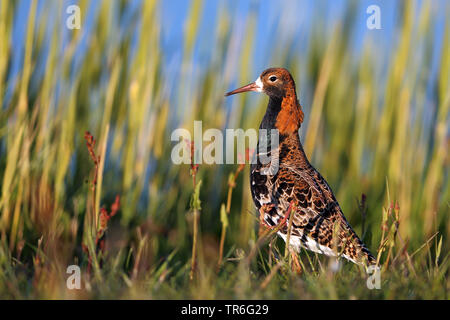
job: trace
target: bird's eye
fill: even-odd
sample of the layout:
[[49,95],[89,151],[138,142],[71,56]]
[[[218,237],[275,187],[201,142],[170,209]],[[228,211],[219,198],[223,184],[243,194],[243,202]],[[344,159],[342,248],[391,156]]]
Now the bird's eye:
[[277,77],[275,76],[270,76],[269,79],[271,82],[275,82],[277,79]]

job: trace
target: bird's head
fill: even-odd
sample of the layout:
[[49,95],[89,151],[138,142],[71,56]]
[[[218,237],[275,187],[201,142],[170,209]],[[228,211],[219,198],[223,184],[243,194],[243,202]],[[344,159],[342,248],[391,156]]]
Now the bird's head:
[[293,91],[295,95],[295,84],[293,79],[288,70],[281,68],[270,68],[263,71],[256,81],[247,85],[229,92],[224,95],[229,96],[234,94],[251,91],[259,92],[263,92],[272,98],[282,99]]
[[297,133],[303,121],[303,112],[297,98],[295,88],[295,83],[289,71],[283,68],[270,68],[263,71],[256,81],[247,85],[229,92],[224,95],[229,96],[234,94],[251,91],[263,92],[269,96],[272,102],[268,107],[274,109],[270,111],[270,116],[273,120],[275,127],[283,134]]

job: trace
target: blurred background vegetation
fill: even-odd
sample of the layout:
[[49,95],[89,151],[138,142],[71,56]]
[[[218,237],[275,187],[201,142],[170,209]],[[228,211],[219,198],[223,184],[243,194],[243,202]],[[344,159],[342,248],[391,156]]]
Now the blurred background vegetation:
[[[450,4],[445,1],[182,1],[20,1],[0,0],[0,298],[448,298],[449,198],[450,24]],[[202,181],[199,197],[201,202],[198,273],[193,281],[188,280],[192,242],[192,216],[189,202],[194,190],[189,165],[173,165],[170,156],[175,142],[170,141],[171,132],[178,127],[193,131],[194,120],[203,120],[203,128],[258,128],[268,100],[263,95],[247,94],[224,100],[224,92],[255,80],[261,71],[270,66],[283,66],[292,72],[306,117],[300,132],[307,156],[332,187],[346,216],[374,253],[379,253],[383,267],[382,290],[367,290],[364,272],[346,262],[336,274],[327,267],[327,258],[301,254],[301,259],[309,262],[300,276],[274,261],[264,245],[248,266],[243,261],[257,240],[257,215],[250,197],[248,165],[238,176],[229,203],[229,214],[221,217],[221,206],[228,203],[229,177],[239,165],[199,165],[196,179]],[[109,211],[118,194],[121,208],[107,225],[104,250],[95,250],[100,206]],[[100,157],[95,195],[91,192],[94,168],[84,137],[87,130],[97,139],[95,151]],[[82,266],[83,289],[71,291],[66,289],[66,268],[73,263]],[[368,30],[366,8],[373,3],[381,6],[381,30]],[[66,8],[75,3],[81,9],[81,30],[68,30]],[[225,216],[228,223],[221,271],[216,273],[221,233]],[[281,241],[272,241],[276,249],[285,247]]]

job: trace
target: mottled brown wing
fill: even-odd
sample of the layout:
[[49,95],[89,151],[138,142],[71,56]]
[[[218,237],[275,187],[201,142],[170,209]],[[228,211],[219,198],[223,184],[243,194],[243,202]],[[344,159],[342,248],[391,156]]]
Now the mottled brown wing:
[[[277,174],[273,177],[272,194],[272,202],[277,206],[266,216],[266,221],[270,224],[276,225],[288,210],[292,200],[295,205],[295,212],[293,218],[291,236],[298,237],[297,241],[300,241],[302,246],[314,251],[330,255],[336,253],[354,262],[366,261],[372,264],[375,260],[348,223],[331,189],[323,177],[312,167],[300,170],[294,167],[282,163]],[[287,224],[280,232],[287,234]]]

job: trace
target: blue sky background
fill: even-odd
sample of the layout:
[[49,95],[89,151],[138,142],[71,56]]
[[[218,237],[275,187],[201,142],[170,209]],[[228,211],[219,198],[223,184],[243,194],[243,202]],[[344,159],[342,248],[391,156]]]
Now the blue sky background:
[[[191,74],[184,78],[190,80],[183,94],[188,95],[198,90],[197,81],[202,73],[206,72],[215,56],[215,47],[217,21],[220,13],[227,12],[230,20],[230,34],[237,35],[243,39],[249,17],[255,16],[256,31],[252,46],[251,71],[243,80],[239,78],[241,65],[228,65],[229,79],[218,85],[218,95],[256,79],[260,72],[270,66],[278,66],[275,45],[280,45],[288,34],[293,43],[289,50],[297,59],[303,59],[299,65],[307,68],[305,59],[311,43],[310,37],[314,36],[320,45],[326,46],[337,24],[346,24],[345,14],[349,4],[354,4],[354,19],[350,38],[349,55],[356,57],[353,62],[358,64],[362,47],[369,43],[374,59],[375,80],[383,88],[385,84],[384,78],[391,63],[392,55],[400,39],[401,16],[403,0],[266,0],[262,1],[250,0],[204,0],[197,38],[193,50]],[[160,46],[162,50],[162,65],[169,94],[177,95],[179,99],[170,96],[170,116],[174,118],[173,127],[178,127],[177,119],[183,119],[180,113],[189,111],[184,102],[195,99],[184,99],[178,90],[179,84],[183,77],[180,73],[183,56],[184,36],[186,21],[192,4],[190,0],[160,0]],[[427,98],[424,107],[436,111],[436,73],[440,65],[442,40],[446,29],[450,26],[446,21],[450,15],[450,1],[442,0],[430,0],[432,27],[429,34],[434,38],[430,40],[432,60],[431,69],[426,71],[428,87]],[[8,87],[3,101],[4,105],[8,104],[22,68],[26,32],[31,0],[17,0],[11,41],[13,56],[7,81]],[[66,50],[72,31],[66,28],[65,23],[68,15],[65,10],[69,5],[79,3],[75,0],[38,0],[37,25],[49,21],[45,43],[50,44],[50,33],[55,30],[61,33],[63,39],[60,49],[61,54]],[[98,10],[104,1],[118,1],[116,0],[91,1],[87,12],[81,12],[83,24],[81,30],[82,39],[77,49],[73,63],[73,69],[77,71],[77,65],[85,58],[84,51],[90,43],[91,30],[95,25]],[[129,0],[122,18],[112,22],[117,25],[111,35],[110,43],[117,43],[117,38],[131,26],[136,29],[134,46],[139,37],[140,7],[142,2],[152,0]],[[306,111],[311,107],[314,91],[313,85],[302,70],[295,70],[297,87],[300,101]],[[381,30],[369,30],[366,25],[368,7],[374,4],[381,8]],[[91,108],[99,107],[100,93],[95,89],[104,91],[104,86],[90,90]],[[433,119],[435,112],[426,112],[423,120],[424,126],[434,126]],[[222,103],[227,107],[229,119],[234,99],[223,99]],[[427,3],[423,0],[404,0],[414,1],[417,13]],[[64,85],[65,93],[70,92],[70,84],[58,83],[57,92],[62,91],[59,87]],[[45,62],[39,62],[37,67],[41,73],[45,72]],[[101,76],[107,81],[110,70],[104,68]],[[262,99],[261,95],[249,95],[249,99]],[[380,102],[385,91],[381,89],[378,93]],[[226,61],[218,61],[221,66],[225,66]],[[306,112],[305,125],[310,113]],[[418,15],[414,22],[419,23]]]
[[[375,44],[381,65],[386,69],[391,48],[399,39],[399,8],[404,2],[400,0],[364,0],[358,1],[336,0],[284,0],[280,1],[274,0],[259,1],[251,0],[232,0],[228,1],[208,0],[203,2],[203,8],[199,30],[199,36],[194,46],[193,61],[196,71],[201,72],[211,59],[214,52],[211,47],[214,42],[218,13],[222,10],[229,12],[231,23],[230,27],[239,33],[245,33],[245,23],[254,12],[257,18],[256,24],[257,28],[254,41],[252,58],[253,66],[253,77],[257,76],[261,71],[274,63],[271,56],[272,45],[285,33],[292,34],[294,41],[293,51],[306,52],[309,44],[308,37],[318,28],[331,35],[337,22],[345,23],[344,13],[349,4],[356,4],[355,13],[356,17],[351,40],[352,54],[358,55],[364,43],[369,42]],[[184,30],[191,3],[189,0],[160,1],[161,38],[160,42],[163,52],[164,65],[173,84],[177,76],[182,57]],[[24,42],[31,0],[19,0],[17,5],[12,36],[12,48],[14,55],[10,72],[10,89],[14,85],[23,60]],[[450,2],[443,0],[431,0],[431,6],[434,28],[433,67],[430,74],[435,73],[439,65],[441,44],[446,26],[445,21],[450,12]],[[71,4],[77,4],[77,0],[64,0],[62,5],[55,0],[39,0],[37,24],[42,23],[43,11],[50,11],[49,17],[60,15],[62,19],[54,21],[65,21],[67,14],[64,9]],[[90,31],[95,21],[96,12],[101,5],[101,1],[92,1],[88,12],[82,12],[82,19],[86,18],[82,27],[83,39],[78,49],[81,54],[88,43]],[[374,3],[381,8],[381,30],[369,30],[366,26],[367,14],[365,9]],[[117,21],[121,30],[133,23],[133,14],[138,10],[142,0],[129,0],[126,6],[127,13],[121,21]],[[49,28],[59,28],[66,40],[61,47],[61,53],[66,47],[69,29],[54,24],[49,24]],[[424,5],[424,0],[418,0],[414,2],[420,13],[420,7]],[[74,61],[75,67],[78,61]]]

